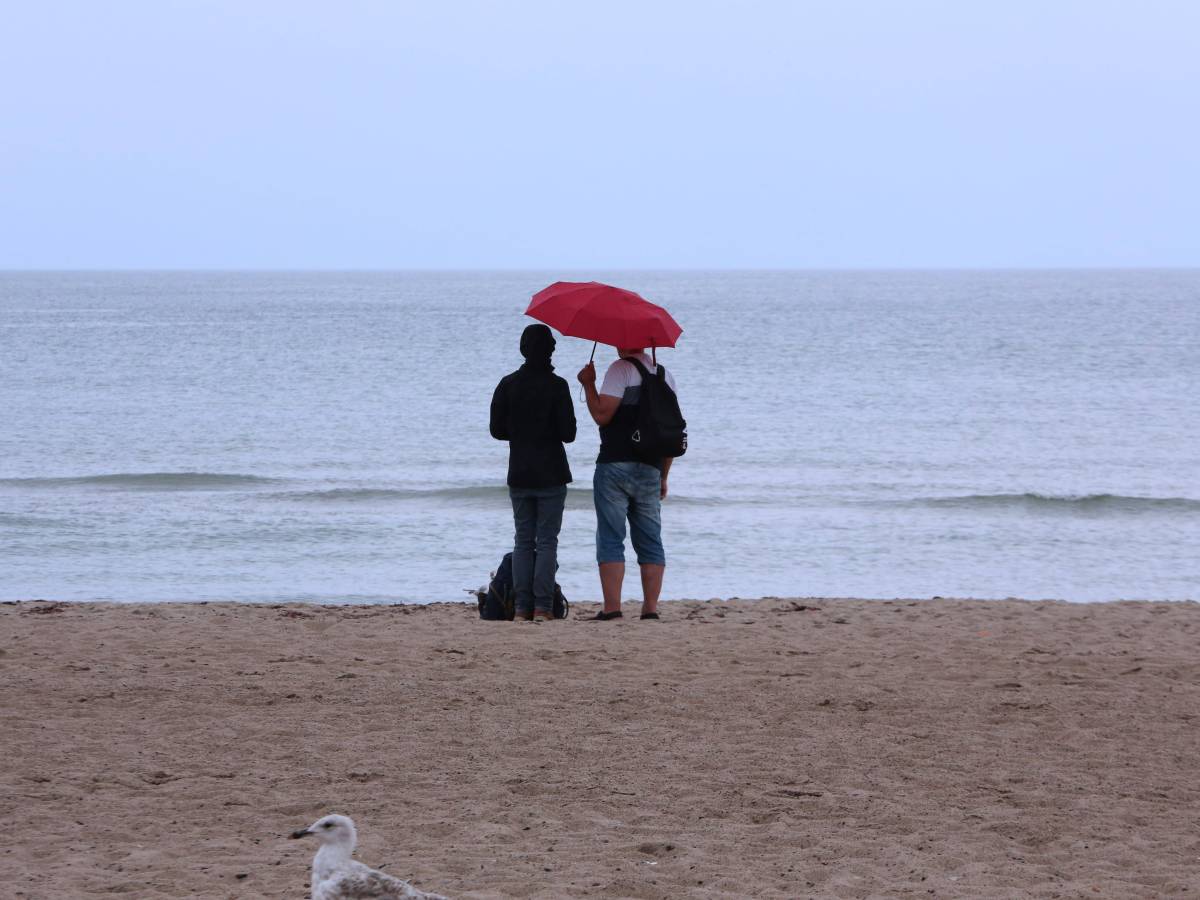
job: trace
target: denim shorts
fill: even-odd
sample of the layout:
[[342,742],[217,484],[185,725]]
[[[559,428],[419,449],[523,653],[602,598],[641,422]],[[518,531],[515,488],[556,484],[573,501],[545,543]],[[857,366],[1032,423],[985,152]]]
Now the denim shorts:
[[593,485],[593,494],[597,517],[597,559],[599,563],[624,562],[624,542],[627,521],[638,564],[665,565],[666,560],[661,537],[661,472],[653,466],[638,462],[597,463]]

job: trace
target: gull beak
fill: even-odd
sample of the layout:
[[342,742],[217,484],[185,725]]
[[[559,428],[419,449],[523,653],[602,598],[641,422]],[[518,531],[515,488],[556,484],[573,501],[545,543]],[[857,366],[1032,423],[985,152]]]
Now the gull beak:
[[302,838],[312,833],[309,829],[305,828],[306,829],[301,829],[294,832],[290,835],[290,839],[297,839]]

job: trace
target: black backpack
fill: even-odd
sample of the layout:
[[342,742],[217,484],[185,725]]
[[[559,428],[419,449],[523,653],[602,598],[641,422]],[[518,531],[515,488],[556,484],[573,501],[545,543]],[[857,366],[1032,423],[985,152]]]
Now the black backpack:
[[[512,621],[515,617],[515,593],[512,572],[512,552],[505,554],[487,588],[475,592],[478,602],[480,619],[498,621]],[[558,619],[566,618],[569,611],[569,604],[562,592],[561,588],[556,582],[553,604],[553,617]]]
[[666,380],[666,369],[660,365],[652,376],[639,360],[627,357],[628,361],[635,365],[642,377],[638,406],[637,424],[632,436],[635,455],[644,461],[656,465],[665,457],[678,457],[684,455],[687,449],[687,426],[680,410],[677,396]]

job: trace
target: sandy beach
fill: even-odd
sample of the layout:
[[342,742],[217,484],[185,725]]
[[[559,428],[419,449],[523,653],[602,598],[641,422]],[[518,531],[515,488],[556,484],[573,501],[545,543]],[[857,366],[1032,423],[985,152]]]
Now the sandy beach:
[[480,622],[469,605],[350,607],[19,603],[0,606],[4,832],[0,894],[18,898],[304,897],[313,846],[285,837],[327,811],[352,815],[360,828],[359,860],[453,897],[1196,897],[1200,884],[1200,604],[791,600],[665,603],[663,622],[637,621],[585,622],[586,603],[567,621],[545,625]]

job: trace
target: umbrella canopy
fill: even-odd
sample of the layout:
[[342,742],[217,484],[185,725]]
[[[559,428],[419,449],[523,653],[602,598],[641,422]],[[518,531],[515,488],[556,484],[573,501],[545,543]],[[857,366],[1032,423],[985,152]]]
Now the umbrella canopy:
[[666,310],[646,300],[634,292],[597,282],[557,282],[534,294],[526,314],[555,328],[565,335],[587,339],[621,348],[674,347],[682,329]]

